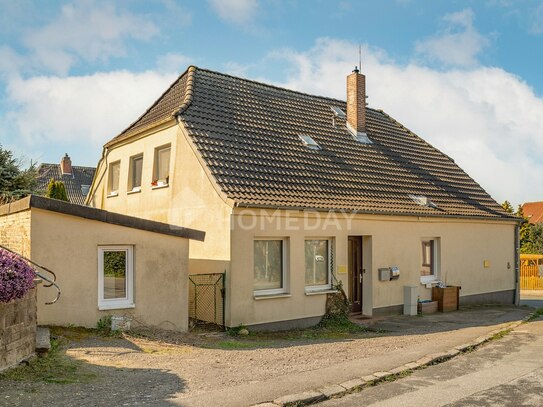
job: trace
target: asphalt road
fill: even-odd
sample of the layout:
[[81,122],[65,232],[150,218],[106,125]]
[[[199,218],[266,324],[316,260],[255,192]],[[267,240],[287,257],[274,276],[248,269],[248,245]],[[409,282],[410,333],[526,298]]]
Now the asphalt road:
[[323,402],[318,406],[373,406],[377,407],[440,406],[515,406],[543,406],[543,319],[520,326],[504,338],[494,341],[471,353],[465,354],[447,362],[418,371],[405,378],[392,382],[381,384],[344,397]]

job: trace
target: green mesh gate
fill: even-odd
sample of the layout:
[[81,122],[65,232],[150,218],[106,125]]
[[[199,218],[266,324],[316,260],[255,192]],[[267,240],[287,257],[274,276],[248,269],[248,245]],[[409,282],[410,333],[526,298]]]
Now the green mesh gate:
[[189,317],[191,326],[200,325],[216,325],[222,327],[225,325],[225,315],[224,311],[225,299],[225,273],[214,273],[212,274],[195,274],[189,275]]

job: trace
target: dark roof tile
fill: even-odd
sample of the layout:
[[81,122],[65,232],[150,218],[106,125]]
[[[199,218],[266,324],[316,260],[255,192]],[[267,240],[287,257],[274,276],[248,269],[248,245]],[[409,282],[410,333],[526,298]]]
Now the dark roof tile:
[[[337,106],[346,112],[346,102],[334,99],[310,95],[202,69],[191,67],[172,85],[152,107],[125,131],[107,144],[110,145],[137,132],[145,126],[172,118],[177,112],[190,137],[224,193],[239,205],[357,211],[373,213],[498,218],[510,217],[493,199],[449,157],[439,151],[380,110],[367,108],[367,133],[373,144],[359,144],[346,130],[345,119],[335,118],[336,126],[332,124],[333,113],[329,106]],[[438,208],[420,206],[410,199],[409,194],[427,196]],[[305,147],[299,138],[300,134],[311,136],[320,146],[322,150],[311,150]]]

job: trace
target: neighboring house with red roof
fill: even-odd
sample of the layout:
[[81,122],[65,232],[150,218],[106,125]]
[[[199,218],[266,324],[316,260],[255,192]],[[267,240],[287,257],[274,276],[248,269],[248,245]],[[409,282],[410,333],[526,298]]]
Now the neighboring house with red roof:
[[534,224],[543,223],[543,200],[538,202],[528,202],[523,204],[522,207],[523,213],[526,218],[528,218],[529,223]]
[[[226,273],[226,326],[243,324],[262,329],[310,325],[319,321],[325,311],[326,297],[341,282],[356,312],[366,315],[401,313],[406,302],[404,286],[414,287],[414,298],[430,299],[432,287],[441,281],[462,287],[460,303],[516,302],[516,262],[515,240],[518,219],[504,211],[502,207],[451,159],[382,111],[366,107],[365,77],[356,70],[347,77],[347,101],[312,95],[190,66],[139,119],[105,145],[86,204],[103,209],[206,231],[206,241],[190,243],[189,273]],[[400,270],[396,278],[391,278],[391,269]]]
[[69,201],[72,203],[83,205],[93,180],[96,168],[92,167],[76,166],[72,165],[71,158],[66,154],[61,160],[60,164],[56,164],[44,163],[39,166],[38,171],[38,184],[36,192],[40,195],[45,195],[49,183],[52,178],[57,181],[61,181],[64,183]]

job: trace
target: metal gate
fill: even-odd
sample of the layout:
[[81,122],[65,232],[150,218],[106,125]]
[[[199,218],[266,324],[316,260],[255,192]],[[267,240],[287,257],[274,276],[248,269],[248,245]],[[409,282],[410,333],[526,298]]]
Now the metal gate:
[[520,290],[543,290],[543,255],[533,254],[521,254],[520,257],[521,266],[520,271]]
[[225,325],[225,315],[224,311],[225,305],[225,273],[214,273],[212,274],[193,274],[189,275],[189,317],[191,326],[198,325],[216,325],[222,327]]

